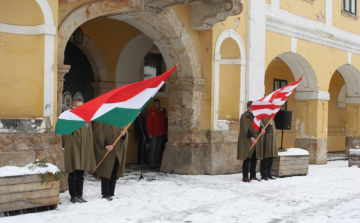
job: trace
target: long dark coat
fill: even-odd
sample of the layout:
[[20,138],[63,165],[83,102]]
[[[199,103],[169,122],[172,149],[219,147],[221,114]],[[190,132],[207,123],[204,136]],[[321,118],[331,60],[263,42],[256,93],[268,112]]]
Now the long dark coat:
[[[117,142],[114,148],[107,156],[95,172],[94,175],[105,178],[110,179],[114,165],[116,157],[119,161],[119,165],[117,173],[118,178],[124,176],[125,168],[126,151],[128,142],[128,135],[127,133],[125,140],[122,138]],[[96,162],[98,164],[105,155],[107,151],[105,148],[106,145],[111,145],[116,139],[120,134],[123,129],[118,127],[102,123],[96,122],[94,125],[94,146]]]
[[251,149],[252,144],[251,140],[247,136],[249,129],[256,139],[260,132],[256,130],[252,127],[252,123],[253,117],[247,110],[245,113],[243,113],[240,119],[240,128],[238,140],[238,148],[237,159],[240,160],[244,160],[247,158],[251,158],[252,155],[254,150],[256,150],[256,155],[257,159],[263,159],[263,136],[260,137],[256,144],[254,149],[249,153],[250,147]]
[[[278,157],[278,153],[277,134],[275,124],[274,122],[271,127],[270,125],[267,129],[267,130],[264,135],[264,152],[263,154],[264,158],[277,157]],[[264,125],[266,125],[270,120],[271,119],[262,119]]]
[[96,166],[93,145],[93,132],[92,128],[91,124],[85,125],[73,132],[67,135],[63,135],[64,140],[65,144],[64,148],[65,172],[70,173],[76,170],[94,170]]

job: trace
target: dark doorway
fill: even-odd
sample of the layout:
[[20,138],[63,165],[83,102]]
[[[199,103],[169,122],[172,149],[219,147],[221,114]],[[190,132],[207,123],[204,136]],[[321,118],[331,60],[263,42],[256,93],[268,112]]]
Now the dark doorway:
[[74,43],[68,42],[65,51],[65,55],[64,64],[71,65],[70,71],[64,77],[65,81],[64,82],[63,97],[64,99],[68,98],[69,100],[63,102],[63,110],[69,109],[70,103],[74,97],[83,99],[84,103],[94,98],[94,93],[91,84],[94,80],[93,74],[90,63],[85,55]]

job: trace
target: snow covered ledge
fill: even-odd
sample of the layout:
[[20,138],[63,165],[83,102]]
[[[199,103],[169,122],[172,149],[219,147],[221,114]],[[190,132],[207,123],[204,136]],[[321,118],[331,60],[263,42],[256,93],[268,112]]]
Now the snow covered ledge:
[[306,150],[298,148],[289,148],[284,152],[280,152],[278,153],[279,157],[275,158],[272,167],[272,171],[273,175],[280,177],[290,176],[303,175],[307,175],[308,171],[309,159],[309,152]]
[[4,212],[20,210],[37,207],[48,206],[52,209],[56,208],[59,201],[59,189],[60,184],[59,180],[55,180],[46,176],[42,177],[38,174],[47,174],[45,173],[55,174],[60,171],[57,167],[49,163],[46,163],[47,167],[41,167],[30,164],[24,167],[10,166],[0,167],[0,216],[4,216]]

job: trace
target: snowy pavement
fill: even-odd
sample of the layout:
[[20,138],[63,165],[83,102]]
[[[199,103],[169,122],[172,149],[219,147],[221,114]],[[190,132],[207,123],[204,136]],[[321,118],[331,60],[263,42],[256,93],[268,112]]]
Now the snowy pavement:
[[154,222],[158,223],[173,222],[219,222],[223,223],[240,222],[282,222],[286,223],[295,222],[360,222],[360,168],[356,167],[348,168],[348,161],[334,161],[324,165],[309,165],[309,175],[294,177],[282,178],[272,181],[268,181],[245,183],[241,181],[241,174],[206,176],[186,176],[157,172],[144,174],[147,179],[156,179],[152,181],[142,180],[138,182],[138,172],[132,173],[117,181],[116,196],[120,199],[109,202],[101,198],[100,189],[100,182],[90,176],[86,179],[84,187],[84,197],[90,202],[79,204],[70,204],[68,192],[62,193],[60,199],[61,203],[56,210],[1,218],[0,223],[20,222],[40,223],[44,222],[59,223],[125,222],[129,223],[142,222]]

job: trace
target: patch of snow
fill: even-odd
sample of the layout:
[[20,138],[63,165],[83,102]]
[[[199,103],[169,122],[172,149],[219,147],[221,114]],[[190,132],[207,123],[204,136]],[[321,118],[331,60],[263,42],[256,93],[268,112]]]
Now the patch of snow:
[[56,210],[0,218],[1,223],[25,222],[30,223],[77,223],[81,222],[92,223],[104,222],[129,223],[182,223],[186,222],[197,223],[251,223],[298,222],[317,223],[321,222],[332,223],[344,222],[349,223],[359,223],[360,183],[360,168],[355,166],[348,168],[348,161],[335,161],[322,165],[309,165],[309,172],[307,176],[296,176],[266,181],[245,183],[241,181],[243,174],[217,175],[181,175],[158,172],[144,172],[144,178],[154,181],[140,180],[138,182],[140,171],[128,172],[126,176],[117,181],[115,195],[119,198],[109,202],[101,198],[101,182],[90,175],[85,176],[84,189],[84,197],[89,202],[73,204],[69,202],[70,198],[68,191],[60,194],[60,203]]
[[288,156],[303,155],[309,155],[309,152],[306,150],[299,148],[290,148],[288,149],[284,152],[279,152],[278,155],[281,156]]
[[0,168],[0,177],[17,176],[27,175],[36,174],[42,174],[47,172],[54,173],[60,171],[58,167],[50,163],[46,163],[48,167],[40,167],[30,168],[32,169],[28,168],[34,165],[33,164],[29,164],[23,167],[11,166],[5,166]]
[[349,149],[349,155],[351,155],[360,156],[360,149]]

